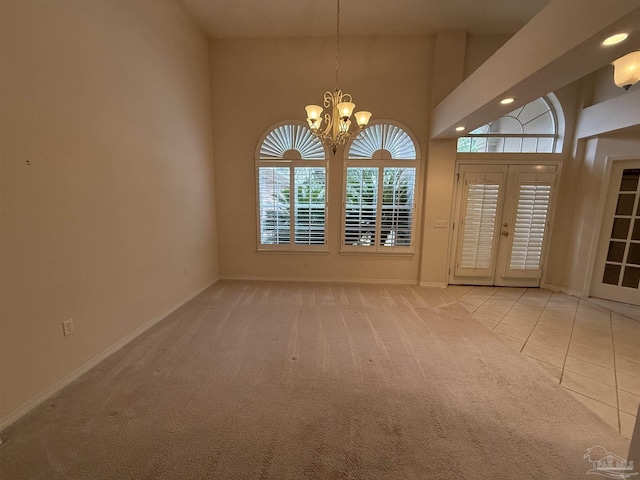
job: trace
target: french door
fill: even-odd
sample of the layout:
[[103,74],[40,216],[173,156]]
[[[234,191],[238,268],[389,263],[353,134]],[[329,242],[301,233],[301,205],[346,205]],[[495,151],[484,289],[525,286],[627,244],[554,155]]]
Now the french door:
[[556,165],[474,165],[459,165],[456,192],[456,214],[454,222],[454,243],[452,254],[449,283],[460,284],[539,287],[547,242],[557,169]]
[[612,168],[596,257],[590,295],[593,296],[633,304],[640,306],[640,159],[630,161],[617,161]]

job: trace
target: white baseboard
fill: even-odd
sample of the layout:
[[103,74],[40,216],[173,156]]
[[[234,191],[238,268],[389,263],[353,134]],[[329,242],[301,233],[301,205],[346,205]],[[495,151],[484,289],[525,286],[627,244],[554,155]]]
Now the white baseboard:
[[184,297],[164,311],[158,315],[152,318],[118,341],[49,387],[43,392],[19,406],[0,420],[0,432],[1,432],[37,406],[88,371],[96,365],[123,347],[157,323],[165,318],[202,292],[218,281],[218,278],[214,280]]
[[447,282],[420,282],[417,284],[421,287],[442,288],[447,288],[448,285]]
[[262,276],[252,276],[236,275],[224,276],[224,275],[219,278],[223,280],[262,281],[296,282],[307,282],[330,283],[351,283],[374,284],[387,284],[410,285],[416,285],[416,280],[385,279],[372,279],[350,278],[329,278],[325,277],[321,278],[299,277],[284,277]]
[[573,296],[580,298],[586,298],[589,296],[585,296],[582,291],[572,290],[565,287],[547,283],[543,283],[540,287],[546,289],[561,292]]

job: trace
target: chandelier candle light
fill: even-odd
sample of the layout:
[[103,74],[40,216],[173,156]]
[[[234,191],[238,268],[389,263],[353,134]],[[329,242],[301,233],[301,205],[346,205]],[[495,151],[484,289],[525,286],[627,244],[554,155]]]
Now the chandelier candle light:
[[340,0],[337,0],[337,38],[335,84],[335,90],[324,92],[324,107],[330,109],[332,113],[324,114],[325,125],[324,129],[321,128],[323,107],[316,105],[307,105],[305,109],[307,113],[307,121],[312,132],[321,142],[330,147],[335,155],[337,148],[356,136],[358,132],[366,126],[372,114],[366,111],[361,111],[354,114],[359,130],[355,132],[350,131],[351,122],[350,118],[355,107],[350,94],[344,93],[338,88],[340,41]]

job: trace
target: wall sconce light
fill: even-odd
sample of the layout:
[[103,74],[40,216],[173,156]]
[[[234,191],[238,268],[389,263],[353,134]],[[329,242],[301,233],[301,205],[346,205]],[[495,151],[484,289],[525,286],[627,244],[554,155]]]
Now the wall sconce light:
[[640,51],[634,51],[615,60],[612,64],[614,67],[614,81],[617,86],[628,90],[631,86],[640,81]]

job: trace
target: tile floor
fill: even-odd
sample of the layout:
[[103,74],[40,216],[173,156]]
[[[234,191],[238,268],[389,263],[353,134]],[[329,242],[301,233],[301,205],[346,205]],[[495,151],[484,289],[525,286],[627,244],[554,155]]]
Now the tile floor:
[[481,322],[524,354],[534,359],[564,388],[627,438],[631,438],[640,402],[640,308],[596,299],[580,299],[562,293],[539,289],[487,287],[451,287],[458,290],[458,300]]

